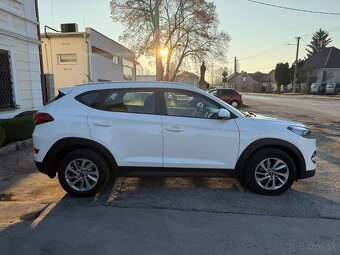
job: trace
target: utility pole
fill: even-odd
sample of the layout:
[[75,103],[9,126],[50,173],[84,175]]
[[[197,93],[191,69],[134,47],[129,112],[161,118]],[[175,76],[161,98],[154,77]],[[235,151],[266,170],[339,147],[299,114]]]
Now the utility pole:
[[234,60],[234,87],[236,90],[236,80],[237,76],[236,78],[237,66],[237,57],[235,57]]
[[296,83],[295,85],[297,75],[298,67],[298,60],[299,48],[299,44],[301,37],[296,37],[297,41],[297,46],[296,57],[295,64],[294,77],[292,83],[293,92],[294,94],[296,90],[295,86],[296,88]]
[[162,58],[160,54],[160,38],[159,19],[159,0],[155,0],[155,4],[154,29],[155,29],[154,34],[155,41],[156,59],[156,79],[157,81],[161,81],[162,79],[162,74],[163,70],[162,65]]

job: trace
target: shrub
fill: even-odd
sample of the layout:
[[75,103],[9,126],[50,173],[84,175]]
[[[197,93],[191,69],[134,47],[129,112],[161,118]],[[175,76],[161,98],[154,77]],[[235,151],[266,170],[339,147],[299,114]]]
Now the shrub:
[[2,127],[1,125],[0,128],[0,148],[3,144],[5,139],[5,131]]
[[30,138],[32,135],[34,128],[34,123],[32,115],[33,114],[25,116],[8,119],[0,119],[0,125],[5,131],[5,136],[4,143],[2,144],[7,144],[13,142],[19,141]]
[[27,116],[33,116],[36,111],[26,111],[22,112],[18,114],[13,118],[15,118]]

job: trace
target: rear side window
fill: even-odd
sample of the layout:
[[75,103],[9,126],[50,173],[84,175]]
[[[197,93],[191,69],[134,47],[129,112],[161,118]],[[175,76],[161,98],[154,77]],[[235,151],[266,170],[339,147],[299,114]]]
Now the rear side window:
[[100,108],[102,110],[116,112],[142,113],[145,114],[155,114],[156,105],[155,102],[155,93],[152,91],[143,90],[133,91],[121,91],[114,90],[110,91],[103,97],[103,102]]
[[234,91],[232,90],[222,90],[221,93],[222,96],[233,96],[234,95]]

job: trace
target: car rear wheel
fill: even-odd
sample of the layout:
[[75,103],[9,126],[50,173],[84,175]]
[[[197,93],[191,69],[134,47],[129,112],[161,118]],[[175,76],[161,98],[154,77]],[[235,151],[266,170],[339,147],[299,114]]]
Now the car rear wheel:
[[97,193],[104,187],[108,180],[109,174],[109,168],[107,163],[105,159],[102,155],[95,151],[87,149],[81,149],[72,152],[65,156],[61,162],[58,169],[58,178],[61,185],[68,193],[74,196],[83,197],[87,197],[95,195]]
[[289,189],[292,185],[296,177],[296,167],[293,160],[288,154],[281,150],[274,148],[267,148],[256,152],[248,161],[246,167],[246,181],[250,188],[254,191],[261,194],[266,195],[278,195],[284,192]]
[[235,108],[237,108],[239,106],[239,102],[235,100],[236,101],[232,101],[231,105]]

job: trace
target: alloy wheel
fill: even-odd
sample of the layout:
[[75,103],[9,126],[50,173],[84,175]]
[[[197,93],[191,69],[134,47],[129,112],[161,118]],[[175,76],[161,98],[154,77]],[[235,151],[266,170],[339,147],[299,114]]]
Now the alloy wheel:
[[263,160],[262,160],[257,166],[255,170],[255,179],[258,184],[259,185],[263,188],[269,190],[275,190],[280,188],[286,184],[288,180],[289,176],[289,169],[286,163],[282,160],[278,158],[267,158]]
[[95,187],[98,182],[99,176],[99,172],[97,166],[91,161],[87,159],[81,158],[73,160],[67,165],[65,172],[65,178],[69,186],[73,189],[77,191],[86,191],[90,190],[94,187]]

